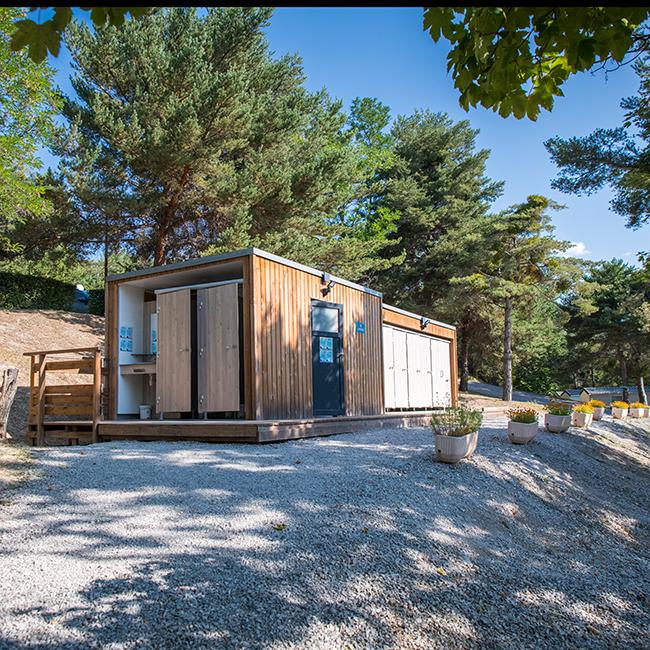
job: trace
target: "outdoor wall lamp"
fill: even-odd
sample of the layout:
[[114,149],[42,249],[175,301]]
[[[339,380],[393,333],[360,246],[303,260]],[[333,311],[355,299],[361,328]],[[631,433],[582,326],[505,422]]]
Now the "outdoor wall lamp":
[[322,273],[321,278],[321,283],[327,285],[321,289],[322,295],[325,296],[329,293],[336,283],[331,277],[329,273]]
[[420,328],[424,330],[431,322],[431,320],[425,317],[421,317],[420,322]]

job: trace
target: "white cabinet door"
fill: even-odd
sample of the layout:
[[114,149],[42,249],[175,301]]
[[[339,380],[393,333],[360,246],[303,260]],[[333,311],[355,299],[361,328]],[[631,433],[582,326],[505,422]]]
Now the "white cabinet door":
[[426,393],[424,389],[425,377],[424,368],[422,360],[422,350],[421,335],[414,333],[407,333],[407,340],[408,375],[409,393],[409,408],[422,408],[426,406]]
[[382,329],[383,338],[384,374],[384,396],[385,408],[396,408],[395,387],[396,380],[395,377],[396,373],[395,368],[395,357],[393,343],[393,329],[384,325]]
[[449,406],[451,403],[451,383],[450,360],[450,345],[448,341],[437,339],[431,339],[433,388],[434,392],[433,397],[435,406]]
[[420,406],[426,408],[431,408],[433,404],[432,366],[430,343],[430,337],[420,335],[419,338],[419,345],[420,351],[419,356],[421,372]]
[[407,335],[405,331],[393,329],[393,346],[395,374],[395,408],[409,408],[409,379],[408,366],[407,343]]

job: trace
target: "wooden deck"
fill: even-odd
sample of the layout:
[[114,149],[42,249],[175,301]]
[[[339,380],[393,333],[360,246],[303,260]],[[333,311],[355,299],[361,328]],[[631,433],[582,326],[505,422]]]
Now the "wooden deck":
[[271,420],[107,420],[98,422],[98,440],[103,441],[127,439],[148,441],[153,440],[189,440],[193,441],[261,443],[276,442],[293,439],[356,432],[374,429],[428,426],[431,412],[425,411],[416,411],[367,416],[332,417],[301,419]]

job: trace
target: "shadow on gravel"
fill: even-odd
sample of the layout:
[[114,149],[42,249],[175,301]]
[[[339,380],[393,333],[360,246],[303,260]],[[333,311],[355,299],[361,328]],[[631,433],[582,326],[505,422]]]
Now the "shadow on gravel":
[[[37,616],[46,622],[56,619],[59,638],[83,633],[84,645],[124,647],[261,647],[276,646],[445,647],[449,645],[493,647],[648,646],[648,609],[648,472],[645,466],[585,431],[557,436],[544,433],[525,448],[509,444],[501,427],[484,426],[476,458],[453,467],[434,463],[432,440],[420,430],[395,435],[395,442],[376,441],[372,433],[255,447],[184,444],[107,444],[89,451],[46,452],[42,463],[53,463],[36,492],[27,524],[40,527],[39,538],[58,541],[41,548],[58,561],[71,553],[77,561],[110,566],[117,561],[130,563],[112,576],[93,580],[78,596],[79,605],[35,610],[4,603],[14,618]],[[72,466],[86,478],[66,491],[49,492],[48,481],[64,483]],[[29,647],[52,647],[52,638],[34,636]],[[626,434],[648,454],[648,440],[626,430]],[[21,645],[0,629],[0,647]],[[19,553],[23,544],[4,546],[2,553]],[[612,520],[642,523],[622,530]],[[40,517],[61,508],[66,517]],[[601,471],[574,471],[579,464]]]

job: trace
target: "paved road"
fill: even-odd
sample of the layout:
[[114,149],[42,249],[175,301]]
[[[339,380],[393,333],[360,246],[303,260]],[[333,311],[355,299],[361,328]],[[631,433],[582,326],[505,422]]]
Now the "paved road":
[[[500,398],[502,397],[502,387],[477,381],[470,381],[468,387],[470,393],[489,397]],[[513,400],[518,401],[525,401],[543,404],[548,403],[549,397],[525,391],[519,391],[515,390],[513,393]]]

